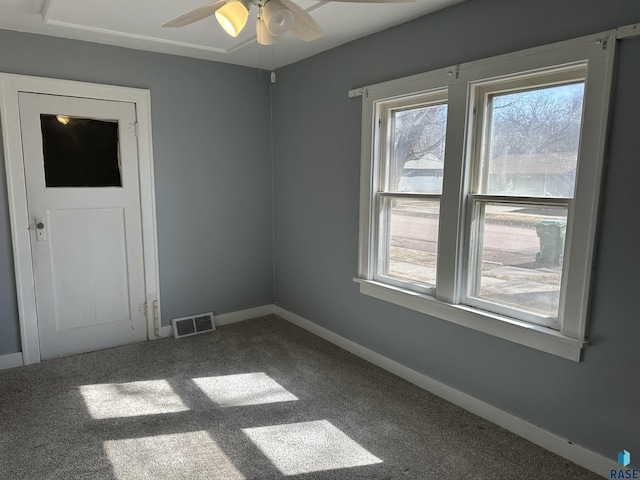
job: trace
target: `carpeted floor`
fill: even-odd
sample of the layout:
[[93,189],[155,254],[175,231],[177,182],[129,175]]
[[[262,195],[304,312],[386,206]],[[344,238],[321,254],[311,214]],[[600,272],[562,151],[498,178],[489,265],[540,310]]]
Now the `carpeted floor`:
[[220,327],[212,333],[175,340],[168,339],[125,346],[0,372],[0,479],[80,479],[390,479],[458,480],[477,479],[585,480],[602,478],[428,393],[348,353],[275,316]]

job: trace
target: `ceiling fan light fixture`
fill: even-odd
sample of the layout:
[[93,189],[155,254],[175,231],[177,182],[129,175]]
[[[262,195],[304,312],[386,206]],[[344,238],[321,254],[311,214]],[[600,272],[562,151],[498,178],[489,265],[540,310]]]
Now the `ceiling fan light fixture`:
[[268,46],[273,44],[275,40],[273,36],[269,32],[267,28],[266,24],[263,18],[259,17],[256,23],[256,32],[257,40],[260,45]]
[[293,13],[288,9],[278,0],[270,0],[263,6],[264,20],[268,31],[273,37],[282,35],[289,31],[293,25],[294,19]]
[[248,15],[249,14],[248,9],[242,2],[236,0],[227,3],[217,10],[215,13],[216,18],[223,29],[232,37],[237,37],[247,23]]

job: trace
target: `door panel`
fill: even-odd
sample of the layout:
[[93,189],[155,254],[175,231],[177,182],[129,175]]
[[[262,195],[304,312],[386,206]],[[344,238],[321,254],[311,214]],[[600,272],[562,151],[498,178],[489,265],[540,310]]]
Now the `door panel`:
[[[54,297],[56,301],[56,323],[58,331],[72,328],[126,320],[131,317],[128,289],[127,265],[123,208],[107,208],[103,209],[75,209],[50,211],[48,217],[49,239],[52,258],[52,276],[56,279]],[[91,241],[87,241],[87,232],[90,232]]]
[[137,149],[137,141],[132,127],[135,123],[135,106],[129,103],[36,94],[19,93],[22,137],[36,296],[36,304],[41,354],[43,359],[106,348],[147,338],[146,316],[140,306],[145,300],[145,294]]

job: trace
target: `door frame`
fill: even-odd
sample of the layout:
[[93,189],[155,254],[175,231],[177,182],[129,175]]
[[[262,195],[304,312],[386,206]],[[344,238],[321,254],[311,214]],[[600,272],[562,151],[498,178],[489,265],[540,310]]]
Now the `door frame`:
[[46,78],[0,73],[0,120],[2,128],[11,230],[23,364],[37,363],[41,361],[35,294],[26,187],[18,97],[19,92],[116,101],[135,104],[137,123],[138,146],[139,185],[140,189],[144,270],[146,301],[140,308],[145,308],[147,321],[147,338],[151,340],[160,337],[160,311],[156,220],[151,127],[150,90]]

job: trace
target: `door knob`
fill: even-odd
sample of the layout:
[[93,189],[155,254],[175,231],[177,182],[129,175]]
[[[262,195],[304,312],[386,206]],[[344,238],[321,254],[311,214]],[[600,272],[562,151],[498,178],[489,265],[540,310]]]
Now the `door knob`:
[[41,242],[41,241],[45,241],[45,231],[44,233],[45,226],[44,221],[44,217],[37,217],[36,219],[35,217],[36,237],[36,241]]

